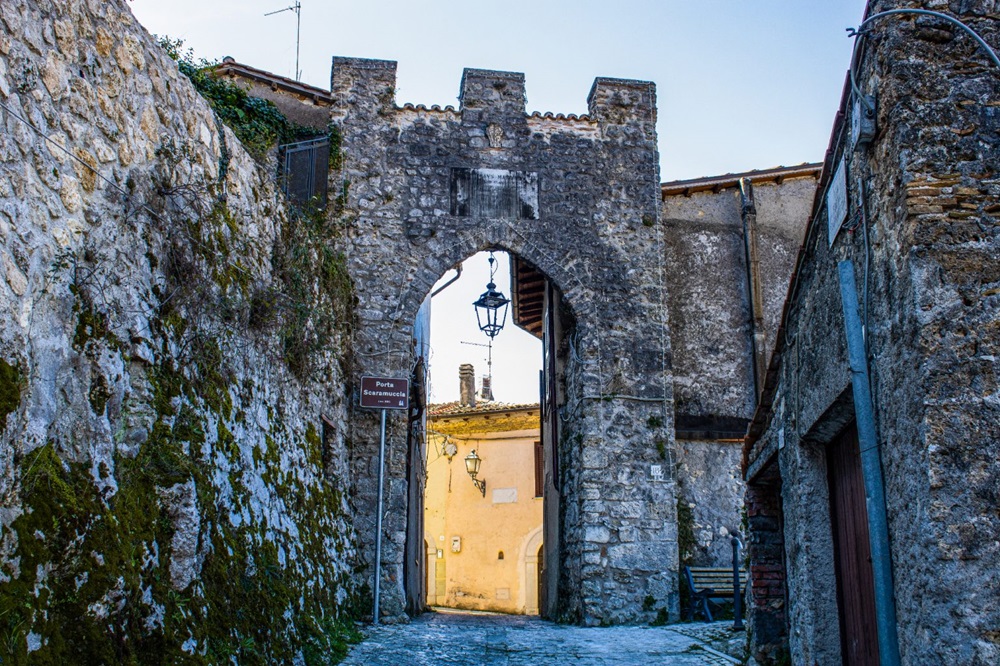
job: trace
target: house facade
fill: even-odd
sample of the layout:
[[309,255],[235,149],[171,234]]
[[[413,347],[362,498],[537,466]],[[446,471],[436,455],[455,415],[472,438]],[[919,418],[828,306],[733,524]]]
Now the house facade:
[[1000,555],[998,499],[1000,421],[997,417],[1000,286],[996,257],[1000,244],[1000,114],[995,113],[1000,81],[997,59],[964,29],[969,27],[995,48],[1000,44],[1000,24],[984,3],[950,3],[950,19],[923,11],[942,8],[934,3],[873,2],[856,53],[856,88],[847,83],[803,246],[797,259],[761,395],[745,446],[753,652],[762,662],[787,658],[797,664],[991,664],[1000,662]]
[[[480,400],[471,404],[458,402],[428,406],[426,485],[424,499],[427,606],[538,615],[541,569],[543,565],[541,447],[538,405],[516,405]],[[468,471],[465,460],[474,453],[480,462],[475,484]]]

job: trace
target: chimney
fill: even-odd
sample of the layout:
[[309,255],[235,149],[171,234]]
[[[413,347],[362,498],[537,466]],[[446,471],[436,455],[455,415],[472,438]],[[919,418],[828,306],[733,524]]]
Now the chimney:
[[473,364],[462,364],[459,369],[460,389],[460,406],[475,407],[476,403],[475,386],[475,374]]
[[494,400],[491,387],[491,377],[487,375],[483,377],[482,382],[481,396],[484,401],[492,401]]

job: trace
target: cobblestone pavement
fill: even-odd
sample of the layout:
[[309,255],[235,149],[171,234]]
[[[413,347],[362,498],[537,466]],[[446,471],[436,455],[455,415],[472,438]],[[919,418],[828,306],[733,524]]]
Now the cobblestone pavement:
[[715,650],[699,638],[699,632],[725,629],[728,624],[701,625],[698,630],[677,631],[669,627],[632,626],[626,627],[592,628],[558,625],[535,617],[472,613],[434,612],[426,613],[407,624],[383,625],[366,631],[366,640],[353,648],[343,663],[350,666],[401,665],[475,665],[528,666],[570,664],[579,666],[664,664],[680,666],[731,666],[740,662]]

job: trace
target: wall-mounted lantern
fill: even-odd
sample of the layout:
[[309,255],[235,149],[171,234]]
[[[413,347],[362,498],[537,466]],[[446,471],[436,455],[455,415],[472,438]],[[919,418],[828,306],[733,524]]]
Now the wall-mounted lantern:
[[479,328],[492,339],[503,329],[510,300],[501,292],[496,290],[494,279],[496,268],[496,262],[492,252],[489,258],[490,270],[490,281],[487,285],[487,290],[474,303]]
[[480,491],[485,498],[486,481],[477,479],[477,478],[482,460],[475,452],[477,451],[473,450],[464,458],[468,474],[470,475],[474,484]]

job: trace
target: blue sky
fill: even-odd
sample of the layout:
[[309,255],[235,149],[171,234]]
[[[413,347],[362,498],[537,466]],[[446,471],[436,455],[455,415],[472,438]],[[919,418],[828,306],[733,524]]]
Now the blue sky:
[[[661,175],[665,181],[822,160],[850,56],[851,43],[844,28],[860,24],[865,2],[858,0],[621,0],[614,3],[594,0],[506,0],[502,2],[382,0],[302,0],[302,66],[304,82],[328,89],[332,55],[398,60],[398,103],[455,104],[464,66],[525,72],[529,111],[585,113],[586,97],[595,76],[610,76],[654,81],[658,86]],[[241,62],[287,76],[293,75],[295,58],[295,16],[291,11],[267,17],[263,14],[286,7],[294,0],[133,0],[129,5],[149,31],[184,39],[199,56],[217,60],[229,54]]]
[[[667,181],[820,161],[825,153],[849,61],[852,43],[844,29],[861,23],[865,0],[619,0],[615,3],[592,0],[415,1],[391,0],[302,0],[301,80],[328,89],[333,55],[387,59],[398,61],[397,103],[456,104],[463,67],[525,72],[529,111],[583,114],[594,77],[605,76],[649,80],[657,83],[661,180]],[[130,6],[149,32],[184,39],[197,55],[212,60],[226,57],[285,76],[295,76],[295,15],[290,11],[267,17],[263,14],[290,6],[295,0],[131,0]],[[464,278],[434,299],[432,322],[432,401],[457,400],[459,363],[472,362],[480,375],[485,369],[485,349],[460,343],[487,341],[477,329],[471,303],[484,290],[488,275],[485,255],[467,259]],[[510,325],[497,337],[494,352],[494,391],[499,401],[536,402],[541,345],[529,335]],[[500,274],[497,283],[509,296],[509,285]]]

